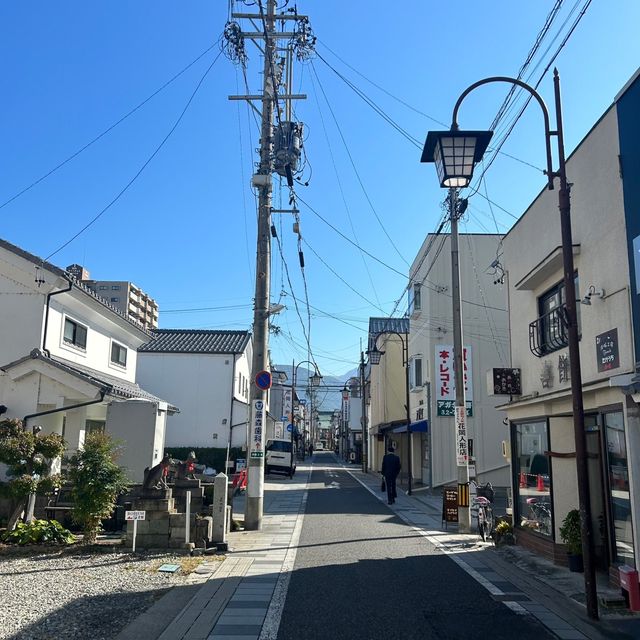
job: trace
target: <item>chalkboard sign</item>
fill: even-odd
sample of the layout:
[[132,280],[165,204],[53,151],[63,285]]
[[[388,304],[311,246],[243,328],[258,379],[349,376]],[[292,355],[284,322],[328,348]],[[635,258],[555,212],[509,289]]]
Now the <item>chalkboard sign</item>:
[[596,336],[596,354],[598,371],[602,372],[617,368],[620,366],[617,328]]
[[445,486],[443,489],[443,500],[442,521],[446,523],[453,522],[458,523],[458,491],[457,486]]

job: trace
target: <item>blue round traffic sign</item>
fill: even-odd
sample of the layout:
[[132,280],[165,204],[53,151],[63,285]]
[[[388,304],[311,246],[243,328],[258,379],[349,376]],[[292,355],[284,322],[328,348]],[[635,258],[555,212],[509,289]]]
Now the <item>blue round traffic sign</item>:
[[271,388],[272,384],[272,377],[269,371],[264,370],[258,373],[255,378],[255,382],[257,387],[262,390],[267,390]]
[[286,428],[287,432],[292,432],[293,430],[293,426],[292,424],[288,424]]

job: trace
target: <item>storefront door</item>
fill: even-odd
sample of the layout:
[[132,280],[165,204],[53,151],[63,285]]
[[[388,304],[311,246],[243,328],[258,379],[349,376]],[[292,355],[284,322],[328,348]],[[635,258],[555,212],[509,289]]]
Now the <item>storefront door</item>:
[[584,420],[586,435],[588,478],[590,495],[591,518],[596,564],[599,569],[606,569],[609,565],[607,531],[607,523],[605,511],[605,487],[603,471],[602,438],[601,429],[597,415],[586,415]]

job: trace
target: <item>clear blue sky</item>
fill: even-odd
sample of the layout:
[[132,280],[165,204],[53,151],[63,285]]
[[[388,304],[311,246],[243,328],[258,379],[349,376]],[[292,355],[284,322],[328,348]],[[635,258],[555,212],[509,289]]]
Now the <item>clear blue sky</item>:
[[[88,230],[50,259],[60,266],[82,262],[96,279],[131,279],[159,301],[161,328],[250,328],[255,264],[255,203],[249,185],[259,135],[244,103],[228,101],[228,95],[244,91],[241,71],[222,55],[208,74],[177,128],[127,192]],[[408,269],[426,234],[435,230],[443,198],[432,166],[419,164],[420,150],[366,105],[319,57],[296,67],[296,88],[310,96],[295,108],[307,129],[306,152],[312,171],[310,186],[297,188],[298,194],[337,229],[400,274],[363,255],[301,204],[301,228],[311,314],[311,346],[323,373],[340,374],[356,366],[369,317],[391,313],[405,286]],[[0,205],[35,181],[125,115],[218,40],[229,14],[226,0],[179,2],[164,0],[67,2],[7,2],[0,4],[0,56],[3,61],[3,94],[0,124]],[[353,82],[421,144],[428,130],[450,124],[452,106],[464,87],[485,76],[517,74],[555,2],[551,0],[514,0],[394,3],[299,0],[298,11],[309,15],[322,57]],[[129,183],[171,129],[219,48],[215,46],[183,75],[76,158],[0,210],[0,236],[43,258],[49,256],[94,218]],[[604,111],[640,63],[640,3],[636,0],[594,0],[555,62],[562,79],[566,145],[569,154]],[[471,200],[467,231],[506,231],[545,184],[540,170],[501,155],[486,173],[486,190],[494,205],[495,223],[487,202],[478,194]],[[305,339],[277,247],[273,246],[272,299],[288,306],[276,321],[282,332],[270,340],[275,363],[307,360]],[[532,103],[503,147],[505,152],[540,169],[544,161],[544,137],[539,109]],[[459,118],[462,128],[488,128],[508,88],[496,85],[478,90],[465,102]],[[529,71],[534,84],[585,2],[565,0]],[[305,324],[307,311],[291,217],[276,218],[291,281]],[[249,43],[248,83],[252,92],[260,90],[261,59]],[[552,78],[549,72],[540,85],[542,96],[552,105]],[[383,224],[377,222],[349,159],[347,147],[369,199]],[[364,80],[353,69],[412,107],[413,111]],[[313,250],[361,295],[351,290],[314,255]]]

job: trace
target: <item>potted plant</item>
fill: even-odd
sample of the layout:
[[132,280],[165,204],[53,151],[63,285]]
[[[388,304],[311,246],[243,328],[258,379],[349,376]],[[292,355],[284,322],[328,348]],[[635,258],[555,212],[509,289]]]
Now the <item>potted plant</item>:
[[512,545],[516,542],[513,533],[513,527],[511,523],[506,520],[500,520],[496,526],[494,532],[494,538],[496,546],[507,545]]
[[568,554],[569,566],[570,571],[579,572],[584,571],[582,553],[581,528],[580,514],[577,509],[570,510],[564,519],[559,531],[562,542],[566,545]]

